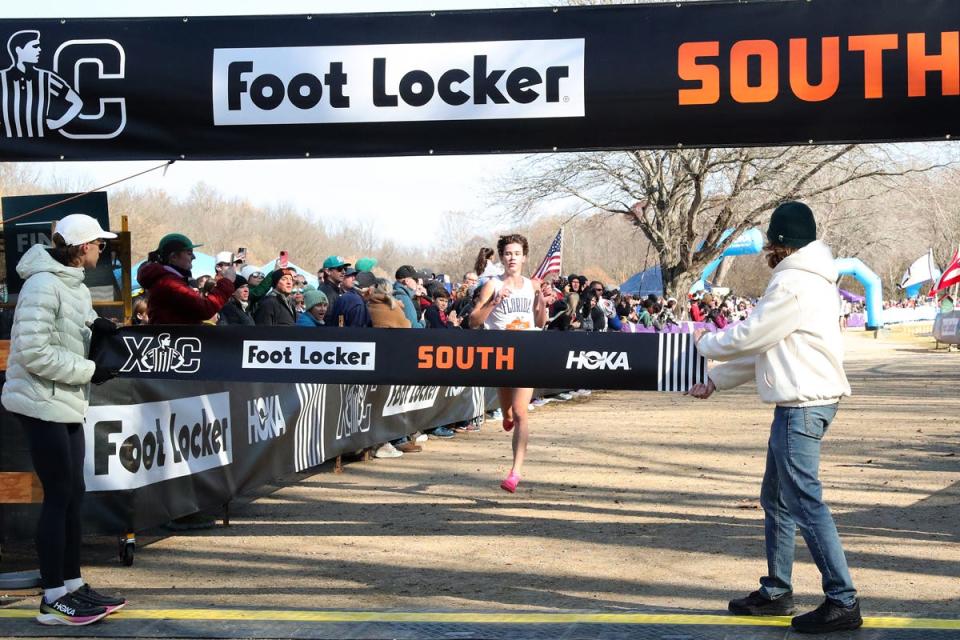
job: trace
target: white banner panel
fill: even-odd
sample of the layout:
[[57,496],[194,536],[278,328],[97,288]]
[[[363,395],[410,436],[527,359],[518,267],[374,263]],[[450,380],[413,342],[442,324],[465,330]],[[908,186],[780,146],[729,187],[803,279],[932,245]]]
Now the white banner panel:
[[372,371],[376,369],[376,342],[334,342],[246,340],[243,343],[243,355],[242,368],[247,369],[325,370]]
[[213,113],[215,126],[549,118],[584,117],[584,38],[573,39],[336,46],[215,49],[213,69]]
[[138,404],[89,406],[85,422],[86,453],[84,465],[85,484],[88,491],[105,491],[133,489],[231,464],[233,460],[232,451],[229,392]]

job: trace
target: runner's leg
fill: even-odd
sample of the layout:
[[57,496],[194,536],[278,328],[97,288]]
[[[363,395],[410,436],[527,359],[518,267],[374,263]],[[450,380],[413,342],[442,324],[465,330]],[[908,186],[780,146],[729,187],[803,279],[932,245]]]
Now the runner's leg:
[[509,388],[498,388],[497,391],[502,414],[503,426],[506,431],[511,431],[513,424],[513,412],[512,408],[513,396],[513,389]]
[[520,476],[525,457],[529,435],[529,426],[528,407],[533,394],[534,388],[518,388],[512,390],[512,402],[514,426],[513,447],[513,462],[512,473]]

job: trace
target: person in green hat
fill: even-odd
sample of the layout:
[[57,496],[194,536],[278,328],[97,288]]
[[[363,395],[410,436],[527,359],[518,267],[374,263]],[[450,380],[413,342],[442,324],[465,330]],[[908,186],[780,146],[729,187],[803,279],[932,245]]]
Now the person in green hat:
[[775,208],[767,233],[766,259],[774,274],[761,300],[747,319],[718,334],[695,330],[694,337],[700,354],[723,363],[710,369],[707,383],[694,385],[689,394],[703,400],[715,393],[755,380],[761,400],[775,406],[761,491],[761,505],[764,511],[767,570],[758,590],[729,602],[729,611],[737,615],[791,615],[794,611],[792,576],[796,533],[799,529],[822,576],[822,588],[826,598],[817,609],[791,619],[794,630],[805,634],[857,629],[862,623],[860,604],[850,573],[835,522],[823,499],[819,470],[821,442],[836,415],[841,398],[852,394],[843,367],[843,340],[838,322],[839,300],[836,284],[838,273],[830,247],[817,240],[817,226],[812,210],[801,202],[786,202]]
[[319,288],[326,296],[328,300],[328,311],[325,320],[325,324],[330,325],[334,324],[332,310],[337,300],[343,291],[342,288],[346,270],[353,265],[345,261],[343,257],[335,255],[331,255],[326,258],[323,263],[324,282]]
[[304,292],[304,304],[305,312],[298,316],[296,324],[299,326],[304,326],[313,327],[324,326],[324,318],[327,313],[329,305],[327,296],[322,292],[315,289],[311,288]]
[[356,261],[355,269],[359,272],[372,272],[373,269],[378,263],[377,259],[369,257],[363,257]]
[[203,245],[193,243],[185,234],[171,233],[162,237],[156,250],[152,251],[138,271],[137,280],[148,293],[148,315],[151,324],[200,324],[216,315],[227,302],[235,290],[236,273],[232,265],[221,272],[221,277],[209,293],[202,295],[191,287],[189,282],[192,278],[191,268],[195,258],[194,249]]

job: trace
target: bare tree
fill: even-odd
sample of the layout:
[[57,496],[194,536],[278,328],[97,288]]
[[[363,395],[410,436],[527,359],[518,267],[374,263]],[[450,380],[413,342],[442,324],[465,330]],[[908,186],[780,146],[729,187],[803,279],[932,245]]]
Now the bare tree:
[[661,267],[665,292],[678,297],[686,292],[706,265],[718,257],[742,232],[761,223],[780,202],[793,199],[815,201],[851,183],[873,181],[881,190],[886,179],[939,166],[890,166],[891,158],[867,146],[828,146],[632,151],[531,156],[501,187],[497,195],[511,203],[518,218],[530,217],[542,201],[567,197],[579,202],[581,211],[625,217],[651,244]]

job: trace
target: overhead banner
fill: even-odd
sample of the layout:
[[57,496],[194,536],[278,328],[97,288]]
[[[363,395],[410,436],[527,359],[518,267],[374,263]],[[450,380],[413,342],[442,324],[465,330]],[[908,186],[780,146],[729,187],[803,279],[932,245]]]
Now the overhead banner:
[[126,377],[176,380],[268,382],[283,383],[325,383],[615,389],[652,390],[682,392],[706,378],[706,361],[697,351],[690,334],[652,334],[521,331],[410,331],[385,329],[213,326],[143,326],[123,328],[118,335],[95,341],[91,354],[98,362]]
[[955,134],[960,94],[960,5],[954,0],[772,0],[758,1],[375,14],[123,19],[0,20],[0,37],[9,60],[1,67],[0,161],[285,158],[474,153],[943,139]]

